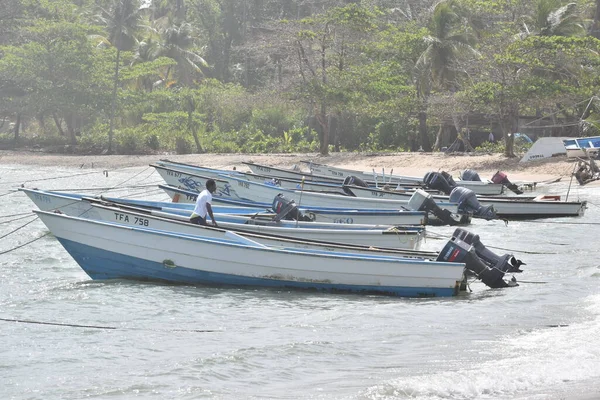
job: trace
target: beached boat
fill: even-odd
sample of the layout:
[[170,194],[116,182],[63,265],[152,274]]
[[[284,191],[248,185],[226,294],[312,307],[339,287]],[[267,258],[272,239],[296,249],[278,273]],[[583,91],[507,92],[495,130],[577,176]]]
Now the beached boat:
[[[402,226],[348,225],[280,220],[276,221],[247,216],[223,214],[215,214],[218,224],[223,228],[238,231],[260,233],[284,236],[292,238],[374,246],[402,249],[417,250],[420,246],[425,234],[424,228],[415,226]],[[78,216],[98,220],[108,220],[106,214],[101,215],[98,208],[93,207],[93,199],[77,198],[53,193],[30,189],[20,189],[25,192],[38,208],[44,211],[58,210],[72,216]],[[162,209],[155,211],[161,215],[180,220],[188,220],[192,210]],[[148,226],[148,219],[134,218],[130,221],[128,216],[123,213],[115,213],[109,220],[119,222],[131,222],[135,225]],[[144,207],[139,203],[137,207]],[[118,204],[118,198],[114,202]]]
[[124,279],[153,280],[193,284],[248,286],[309,289],[316,290],[406,296],[449,296],[457,294],[463,279],[464,263],[421,260],[389,256],[365,255],[350,253],[292,249],[281,249],[269,247],[232,233],[231,240],[219,239],[127,226],[43,211],[35,211],[46,226],[81,267],[93,279]]
[[576,138],[564,139],[563,142],[566,152],[568,158],[586,158],[589,156],[596,156],[600,150],[600,136],[596,136],[592,137],[588,137]]

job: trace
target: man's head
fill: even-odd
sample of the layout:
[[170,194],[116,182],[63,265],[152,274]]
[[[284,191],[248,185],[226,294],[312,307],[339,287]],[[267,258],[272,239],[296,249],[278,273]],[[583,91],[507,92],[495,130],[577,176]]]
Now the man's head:
[[207,179],[205,187],[206,185],[207,191],[208,189],[210,193],[214,193],[216,191],[217,187],[216,182],[212,179]]

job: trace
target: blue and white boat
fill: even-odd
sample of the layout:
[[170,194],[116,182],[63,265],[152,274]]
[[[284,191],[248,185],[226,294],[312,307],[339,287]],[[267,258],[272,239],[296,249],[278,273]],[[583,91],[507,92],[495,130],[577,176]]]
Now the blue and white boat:
[[326,291],[405,296],[452,296],[458,293],[466,264],[459,262],[442,262],[389,256],[293,249],[282,249],[269,247],[232,233],[230,240],[212,238],[127,226],[43,211],[34,211],[85,272],[93,279],[121,279],[150,280],[190,284],[268,287],[282,289],[294,288]]
[[[334,207],[326,207],[312,206],[303,204],[298,207],[300,211],[315,221],[345,224],[373,224],[378,225],[382,224],[401,225],[425,225],[431,222],[426,212],[420,211],[413,211],[404,209],[398,210],[378,209],[372,208],[362,209],[358,209]],[[191,204],[195,203],[197,197],[197,193],[171,186],[163,185],[158,186],[167,193],[174,203],[184,203]],[[217,196],[213,196],[213,202],[216,204],[244,207],[257,207],[272,208],[272,203],[233,199]],[[461,224],[466,224],[471,220],[466,216],[461,216]]]
[[588,155],[593,156],[597,155],[600,150],[600,136],[595,136],[593,137],[586,137],[578,138],[564,139],[563,142],[566,152],[568,158],[587,158]]
[[[258,233],[283,236],[298,239],[314,240],[400,249],[418,250],[425,235],[425,227],[410,226],[406,227],[363,225],[348,225],[293,221],[274,221],[239,215],[215,214],[218,224],[223,228],[237,231]],[[37,207],[44,211],[59,211],[68,215],[92,219],[116,222],[135,225],[148,226],[149,218],[129,217],[123,212],[103,213],[101,209],[93,206],[94,199],[77,198],[33,189],[19,189],[27,194]],[[154,207],[154,214],[159,216],[188,222],[192,209],[175,209]],[[144,207],[143,202],[138,200],[137,207]],[[119,199],[114,199],[115,203],[119,203]],[[134,205],[134,201],[130,201],[129,205]]]

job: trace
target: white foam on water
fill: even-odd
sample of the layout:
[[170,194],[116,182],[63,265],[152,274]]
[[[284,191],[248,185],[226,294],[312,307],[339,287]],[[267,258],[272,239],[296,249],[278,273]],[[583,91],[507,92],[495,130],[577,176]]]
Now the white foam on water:
[[564,326],[546,327],[489,342],[493,347],[487,350],[494,353],[494,360],[478,363],[476,361],[462,369],[415,376],[402,377],[387,381],[366,390],[362,396],[373,399],[503,399],[526,398],[530,399],[573,398],[564,396],[578,383],[584,384],[600,378],[600,294],[589,296],[582,301],[586,319]]

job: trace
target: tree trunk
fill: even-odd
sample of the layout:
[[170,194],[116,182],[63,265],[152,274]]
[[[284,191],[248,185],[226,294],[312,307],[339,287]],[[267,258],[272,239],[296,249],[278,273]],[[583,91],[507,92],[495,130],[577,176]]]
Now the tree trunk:
[[600,39],[600,0],[596,0],[595,3],[595,11],[594,15],[593,22],[590,29],[590,35],[596,39]]
[[322,133],[320,147],[320,155],[328,155],[329,151],[329,127],[326,106],[322,103],[320,113],[318,116],[318,120],[321,126]]
[[440,150],[442,146],[442,138],[444,131],[444,126],[442,125],[440,125],[438,132],[436,136],[436,140],[433,147],[433,151],[440,151]]
[[198,154],[204,153],[204,152],[198,137],[197,130],[193,121],[192,112],[188,113],[188,125],[194,139],[197,151]]
[[518,119],[517,114],[512,110],[507,117],[507,121],[503,125],[509,129],[504,129],[505,153],[503,154],[507,157],[515,157],[514,150],[514,139],[515,139],[514,135],[518,129]]
[[418,113],[419,123],[419,131],[420,145],[422,149],[427,152],[431,152],[432,150],[431,144],[429,139],[427,125],[427,113],[423,111]]
[[21,124],[21,113],[17,114],[17,118],[14,129],[14,146],[16,147],[18,144],[20,132]]
[[53,119],[58,130],[61,136],[66,136],[62,128],[62,124],[58,117],[57,117],[56,113],[52,113]]
[[68,114],[65,118],[66,126],[67,124],[67,129],[69,134],[70,142],[71,145],[76,145],[77,141],[73,122],[73,118],[74,118],[72,114]]
[[117,47],[117,54],[115,66],[114,82],[113,87],[111,106],[110,120],[109,129],[108,148],[107,153],[110,154],[112,153],[113,133],[116,108],[117,93],[119,72],[120,53],[120,49]]
[[44,114],[43,112],[36,115],[36,119],[38,120],[39,127],[40,127],[43,134],[45,135],[46,134],[46,130]]

